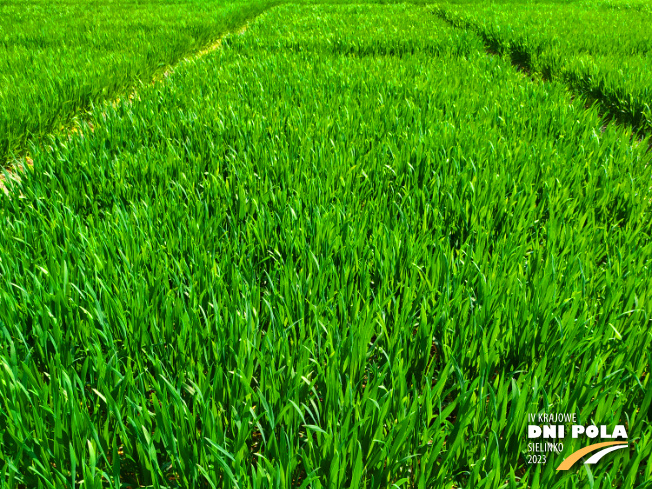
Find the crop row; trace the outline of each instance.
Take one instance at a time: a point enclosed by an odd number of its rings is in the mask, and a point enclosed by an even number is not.
[[[148,81],[187,54],[200,48],[243,23],[264,9],[271,2],[213,1],[206,2],[188,1],[173,4],[151,0],[139,3],[114,1],[100,2],[39,1],[0,3],[0,161],[5,162],[13,155],[22,155],[27,148],[29,141],[38,140],[67,126],[94,103],[124,95],[139,83]]]
[[[450,5],[438,8],[439,15],[458,27],[469,28],[481,36],[490,50],[509,58],[521,68],[567,84],[590,102],[596,102],[607,116],[647,132],[652,128],[652,116],[650,101],[652,97],[652,34],[648,27],[652,22],[652,10],[645,3],[606,2],[602,3],[570,2],[532,5],[527,3],[505,3],[476,5],[473,9]]]
[[[85,3],[63,1],[47,2],[33,0],[0,5],[0,160],[5,161],[24,154],[31,141],[41,141],[53,132],[68,130],[93,104],[127,95],[136,86],[149,81],[188,54],[199,49],[277,2],[266,0],[245,3],[235,0],[225,3],[188,1],[172,4],[152,0],[136,5],[130,2],[94,2],[91,8]],[[650,126],[650,48],[652,42],[647,29],[652,13],[645,2],[612,1],[595,4],[583,2],[540,4],[535,8],[521,2],[479,3],[457,2],[440,7],[440,14],[459,27],[473,27],[493,49],[509,54],[530,69],[563,79],[590,99],[598,100],[609,114],[638,128]],[[382,39],[366,40],[373,50],[384,43]],[[397,50],[410,48],[399,44]]]

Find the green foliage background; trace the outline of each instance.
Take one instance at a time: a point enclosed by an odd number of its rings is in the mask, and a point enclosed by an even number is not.
[[[544,32],[565,33],[568,11],[595,21],[635,23],[649,14],[644,4],[523,4],[513,17],[501,5],[282,5],[263,11],[264,4],[148,3],[57,4],[25,18],[24,38],[13,23],[5,35],[4,67],[32,58],[43,69],[31,80],[27,60],[22,75],[0,78],[6,102],[21,93],[41,93],[22,105],[3,102],[7,154],[28,151],[34,163],[0,197],[0,488],[124,487],[371,487],[546,487],[648,487],[651,478],[650,285],[652,171],[644,123],[606,124],[604,96],[594,105],[570,74],[582,59],[602,60],[591,67],[636,98],[643,86],[614,76],[620,43],[605,36],[583,40],[571,29],[565,41],[551,42]],[[579,465],[567,474],[554,471],[563,458],[585,443],[566,439],[564,452],[539,465],[527,465],[527,414],[541,412],[575,412],[582,424],[626,424],[631,445],[592,467]],[[246,33],[226,37],[220,50],[179,67],[161,84],[148,83],[170,64],[250,19]],[[537,54],[525,65],[514,55],[524,35]],[[542,60],[558,57],[560,69],[550,76]],[[633,69],[643,80],[648,74],[643,55]],[[137,84],[136,98],[115,104],[112,97],[128,94]],[[560,27],[538,29],[547,14]],[[60,130],[76,116],[76,133]],[[631,43],[647,42],[644,34],[632,32]],[[59,85],[70,74],[74,90]]]

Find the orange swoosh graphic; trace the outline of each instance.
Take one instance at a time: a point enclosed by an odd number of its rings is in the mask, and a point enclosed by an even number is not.
[[[626,445],[628,442],[602,442],[604,443],[599,443],[588,446],[574,452],[570,455],[557,467],[556,471],[562,470],[566,470],[570,469],[572,465],[585,455],[601,448],[616,445]]]

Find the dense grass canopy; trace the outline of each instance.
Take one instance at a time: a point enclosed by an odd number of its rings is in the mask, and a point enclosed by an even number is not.
[[[58,123],[27,130],[5,117],[7,151],[30,139],[32,163],[0,193],[0,488],[9,488],[174,488],[389,488],[514,488],[645,487],[652,475],[650,283],[652,167],[642,124],[606,124],[603,104],[591,105],[568,77],[584,56],[601,56],[591,36],[548,44],[537,26],[547,14],[554,20],[574,10],[586,16],[586,4],[549,6],[535,14],[524,5],[511,19],[497,5],[484,10],[456,5],[280,5],[251,18],[246,32],[225,36],[219,50],[178,67],[161,84],[141,83],[134,98],[114,103],[109,94],[133,88],[128,79],[146,77],[257,13],[257,8],[190,2],[159,6],[161,16],[148,4],[107,4],[94,15],[73,2],[55,7],[88,22],[109,15],[102,28],[49,37],[57,20],[45,24],[39,48],[4,42],[10,64],[24,56],[49,56],[48,38],[68,54],[88,42],[95,46],[77,79],[92,88],[94,105],[72,133],[52,130],[88,105],[37,78],[30,82],[45,98],[25,101],[24,113],[46,114]],[[597,464],[557,473],[556,466],[587,440],[565,440],[563,452],[540,464],[528,464],[528,414],[573,412],[582,424],[626,425],[629,446]],[[110,45],[127,54],[134,39],[122,36],[123,28],[156,44],[162,62],[100,57]],[[517,27],[503,38],[502,23],[509,21],[539,43],[528,73],[512,65]],[[542,80],[538,59],[563,59],[558,76]],[[112,17],[118,8],[134,8],[135,31]],[[0,96],[14,93],[0,63]],[[618,9],[604,6],[590,11],[603,20]],[[620,80],[635,100],[641,86]],[[630,9],[628,19],[649,14],[643,6]],[[646,42],[643,34],[631,34],[631,43]],[[47,68],[37,76],[59,81]],[[612,66],[600,72],[616,81]],[[109,72],[126,79],[112,84]]]

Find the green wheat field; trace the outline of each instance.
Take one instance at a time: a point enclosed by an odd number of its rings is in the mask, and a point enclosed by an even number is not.
[[[0,489],[272,488],[277,489],[652,488],[652,44],[652,4],[642,0],[374,2],[226,0],[1,0],[0,13]],[[575,413],[581,424],[625,425],[628,445],[596,464],[555,470],[568,455],[592,441],[565,439],[562,453],[549,453],[547,463],[530,463],[527,416],[539,413]]]

